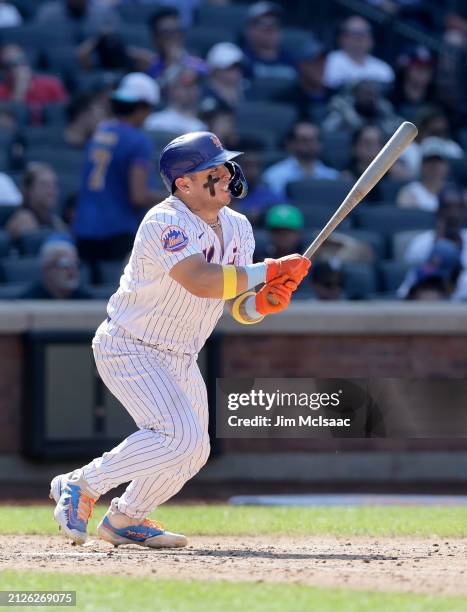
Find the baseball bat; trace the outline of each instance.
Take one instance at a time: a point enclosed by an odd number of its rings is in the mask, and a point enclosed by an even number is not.
[[[416,136],[418,132],[417,127],[412,123],[405,120],[399,127],[355,183],[339,207],[318,235],[302,255],[310,259],[335,229],[362,200],[391,167]],[[267,299],[273,304],[278,303],[273,295],[269,294]]]
[[[418,132],[417,127],[412,123],[407,121],[402,123],[393,135],[369,165],[359,178],[329,221],[314,240],[308,247],[302,256],[310,259],[322,244],[349,213],[354,209],[391,167],[416,136]]]

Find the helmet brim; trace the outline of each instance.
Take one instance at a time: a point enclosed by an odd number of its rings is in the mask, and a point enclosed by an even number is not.
[[[194,173],[221,165],[243,154],[243,152],[238,151],[234,151],[224,150],[216,156],[210,159],[205,162],[200,164],[190,173]]]

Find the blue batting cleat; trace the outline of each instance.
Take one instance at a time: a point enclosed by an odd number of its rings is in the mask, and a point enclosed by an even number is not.
[[[182,535],[169,532],[158,522],[146,519],[139,523],[134,519],[118,511],[118,498],[113,500],[109,509],[97,528],[97,533],[100,538],[116,546],[127,544],[136,544],[147,547],[156,548],[175,548],[187,546],[187,538]]]
[[[91,492],[86,482],[81,476],[81,472],[78,470],[69,474],[60,475],[54,478],[51,482],[50,497],[56,501],[56,507],[54,511],[54,517],[61,529],[63,534],[71,539],[77,544],[82,544],[86,542],[87,538],[87,523],[92,514],[94,504],[98,496]]]

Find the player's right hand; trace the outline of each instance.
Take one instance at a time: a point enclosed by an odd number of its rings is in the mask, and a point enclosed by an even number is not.
[[[292,294],[297,288],[298,284],[292,280],[289,279],[287,275],[283,275],[265,284],[261,290],[256,294],[255,305],[257,312],[262,315],[272,314],[280,312],[286,309],[289,305]],[[267,298],[271,293],[274,297],[274,304]]]
[[[281,276],[285,275],[296,283],[299,284],[307,274],[311,264],[309,259],[298,254],[293,254],[277,259],[268,258],[264,260],[267,266],[266,277],[266,283]]]

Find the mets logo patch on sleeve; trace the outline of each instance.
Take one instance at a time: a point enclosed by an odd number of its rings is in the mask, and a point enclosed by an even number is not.
[[[189,239],[187,235],[180,227],[176,226],[169,226],[163,230],[161,237],[161,242],[164,250],[170,252],[177,252],[181,250],[187,246]]]

